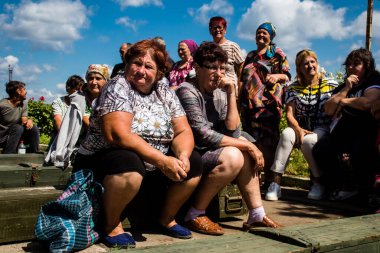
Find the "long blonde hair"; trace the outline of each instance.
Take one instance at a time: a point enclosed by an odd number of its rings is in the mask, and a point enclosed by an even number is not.
[[[305,80],[306,82],[305,78],[301,72],[300,68],[303,63],[303,60],[307,57],[309,56],[315,59],[318,64],[317,72],[318,74],[318,79],[323,77],[323,73],[320,72],[320,68],[317,56],[315,52],[310,49],[303,49],[297,53],[295,61],[296,69],[296,80],[298,80],[300,84],[305,85],[306,85]]]

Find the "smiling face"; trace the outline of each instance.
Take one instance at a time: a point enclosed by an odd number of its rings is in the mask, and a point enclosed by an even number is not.
[[[126,77],[127,79],[136,90],[142,93],[146,94],[150,93],[156,80],[157,72],[157,66],[155,62],[149,53],[142,56],[138,56],[132,59],[127,66]]]
[[[211,95],[213,91],[218,88],[221,77],[222,78],[225,76],[226,64],[219,61],[216,61],[212,63],[204,63],[202,67],[196,65],[197,80],[200,86],[201,90],[202,92],[202,90]]]
[[[271,40],[270,39],[270,35],[268,31],[264,29],[258,29],[256,33],[256,45],[260,48],[266,47],[270,44]]]
[[[314,57],[310,56],[306,56],[301,63],[299,67],[300,68],[300,72],[306,80],[312,80],[318,73],[318,63],[316,59]]]
[[[86,78],[88,90],[93,97],[98,97],[103,86],[105,85],[106,81],[103,77],[103,76],[97,73],[89,73]]]
[[[225,37],[226,32],[226,28],[227,27],[223,26],[222,22],[212,22],[209,28],[209,31],[211,35],[212,36],[214,41],[219,41]]]
[[[187,43],[182,42],[178,44],[178,54],[180,58],[184,61],[188,61],[191,57],[191,53],[190,50],[186,44]]]

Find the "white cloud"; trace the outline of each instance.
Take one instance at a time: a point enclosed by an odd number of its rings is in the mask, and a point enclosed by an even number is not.
[[[242,52],[243,59],[245,59],[248,53],[248,51],[247,50],[242,48],[241,50]]]
[[[27,83],[37,80],[40,75],[44,72],[50,72],[55,70],[55,67],[47,64],[40,66],[36,64],[24,65],[20,64],[18,58],[12,55],[9,55],[3,58],[0,57],[0,83],[4,83],[8,82],[9,78],[9,64],[12,68],[12,79],[22,81]]]
[[[358,35],[363,36],[361,35],[366,34],[367,12],[365,11],[364,11],[352,22],[351,29],[351,35]],[[377,31],[380,31],[380,11],[375,11],[373,12],[372,23],[372,37],[375,38],[380,38],[380,33]]]
[[[57,69],[55,67],[48,64],[43,64],[43,66],[42,66],[44,70],[48,72],[51,72]]]
[[[48,101],[46,102],[52,101],[56,96],[54,93],[49,90],[45,88],[40,89],[36,90],[27,86],[27,94],[29,98],[33,98],[32,97],[36,100],[37,100],[42,96]]]
[[[57,89],[66,91],[66,84],[64,83],[59,83],[56,85]]]
[[[353,35],[351,33],[352,26],[344,24],[344,17],[346,10],[345,8],[333,9],[332,6],[321,1],[313,1],[307,0],[303,1],[297,0],[256,0],[242,17],[237,27],[239,37],[254,41],[257,26],[266,21],[272,22],[277,27],[277,35],[274,41],[279,47],[283,48],[288,55],[295,55],[297,51],[303,48],[307,48],[311,47],[311,40],[314,39],[330,37],[336,40],[341,40]]]
[[[80,1],[58,0],[43,0],[36,3],[29,0],[22,0],[18,6],[14,5],[8,5],[6,14],[0,14],[0,28],[6,35],[9,38],[17,40],[24,40],[30,42],[32,47],[43,49],[49,49],[59,51],[70,50],[74,41],[81,39],[80,30],[86,28],[89,22],[87,16],[89,12],[86,8]]]
[[[133,7],[138,7],[146,5],[164,6],[161,0],[115,0],[115,2],[119,4],[122,7],[120,8]]]
[[[122,25],[131,29],[134,31],[137,31],[139,26],[144,24],[148,22],[144,21],[139,21],[133,20],[126,16],[124,17],[122,17],[116,20],[115,23],[119,25]]]
[[[220,15],[226,18],[226,17],[230,16],[234,13],[234,9],[232,5],[225,0],[212,0],[210,4],[203,4],[200,8],[196,9],[191,9],[191,8],[187,11],[190,16],[195,17],[195,20],[205,25],[208,25],[210,17],[213,16]]]
[[[19,59],[16,57],[12,55],[9,55],[3,58],[0,57],[0,83],[4,83],[8,81],[9,79],[9,65],[14,72],[15,65],[16,66],[18,66]]]
[[[365,47],[365,42],[361,40],[358,41],[354,43],[350,46],[350,51],[360,48]],[[362,33],[361,35],[363,35]]]
[[[98,37],[98,41],[102,43],[106,43],[110,41],[110,38],[107,36],[101,35]]]

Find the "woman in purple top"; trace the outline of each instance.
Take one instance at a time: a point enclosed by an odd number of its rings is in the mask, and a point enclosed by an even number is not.
[[[172,69],[169,74],[169,78],[170,86],[173,90],[177,89],[180,84],[185,81],[186,77],[187,77],[191,70],[193,70],[193,57],[198,47],[198,45],[192,40],[182,40],[178,45],[178,54],[181,59],[181,60],[177,62],[173,65]]]

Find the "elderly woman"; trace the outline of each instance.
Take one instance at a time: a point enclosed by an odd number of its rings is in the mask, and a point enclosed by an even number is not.
[[[338,200],[344,200],[357,194],[359,190],[367,191],[373,184],[373,175],[378,166],[377,161],[378,156],[375,144],[377,126],[375,121],[370,112],[371,106],[380,99],[380,73],[375,70],[375,63],[371,52],[363,48],[351,51],[344,63],[346,73],[345,82],[335,90],[333,95],[325,104],[325,110],[326,114],[335,117],[331,127],[331,135],[323,137],[314,147],[313,152],[318,165],[326,175],[327,184],[331,192],[331,199]]]
[[[222,49],[226,51],[228,59],[226,66],[226,77],[231,79],[233,81],[236,95],[238,95],[240,91],[240,84],[239,79],[244,61],[241,50],[238,44],[234,42],[229,40],[225,37],[227,32],[227,22],[222,16],[216,16],[209,19],[209,32],[212,37],[214,42],[219,45]]]
[[[76,159],[76,168],[83,169],[88,168],[94,171],[96,179],[102,182],[105,190],[103,197],[103,204],[105,217],[104,232],[104,242],[109,246],[128,247],[135,245],[135,241],[129,234],[125,233],[121,225],[120,215],[124,209],[136,195],[143,180],[151,180],[160,181],[169,186],[165,202],[159,222],[166,233],[172,236],[180,238],[188,238],[192,236],[190,231],[176,223],[174,218],[178,210],[191,194],[199,182],[202,171],[202,166],[199,154],[193,152],[194,143],[191,129],[187,121],[185,113],[174,93],[165,85],[160,82],[167,68],[167,53],[155,40],[144,40],[134,44],[128,51],[126,55],[126,69],[125,76],[119,75],[109,81],[103,89],[100,98],[95,102],[96,106],[92,113],[90,127],[85,141],[81,146]]]
[[[290,80],[289,65],[282,50],[273,43],[276,34],[276,30],[273,24],[268,22],[260,25],[256,31],[256,41],[257,49],[250,52],[247,56],[243,66],[241,80],[243,83],[239,106],[241,111],[242,123],[243,130],[247,132],[255,138],[258,148],[263,152],[266,166],[264,170],[267,174],[272,164],[273,164],[275,152],[280,135],[279,130],[279,126],[282,115],[282,100],[284,83]],[[269,184],[266,176],[266,188]]]
[[[329,132],[329,127],[331,119],[324,114],[324,103],[331,97],[332,90],[337,87],[337,81],[325,78],[320,71],[317,56],[312,50],[302,50],[297,54],[295,62],[297,77],[296,81],[290,85],[285,95],[286,109],[286,115],[288,127],[283,130],[275,155],[275,159],[269,171],[269,181],[271,183],[266,194],[265,199],[270,200],[278,200],[281,196],[281,190],[280,186],[281,178],[284,172],[291,152],[294,147],[300,148],[309,166],[311,172],[313,184],[308,194],[308,198],[318,200],[322,198],[324,192],[324,188],[321,184],[321,172],[316,163],[312,154],[312,149],[317,140]]]
[[[278,227],[279,225],[269,218],[265,213],[260,194],[258,172],[264,165],[264,160],[262,154],[254,144],[241,136],[239,115],[236,104],[236,96],[234,82],[225,76],[227,60],[227,53],[214,42],[205,42],[199,48],[194,56],[196,75],[194,83],[183,83],[176,92],[185,110],[195,137],[196,146],[202,155],[202,159],[205,171],[195,197],[195,201],[185,217],[185,221],[190,229],[200,232],[213,235],[220,235],[224,233],[223,229],[205,216],[205,210],[214,196],[225,186],[232,181],[235,180],[249,209],[248,221],[243,224],[245,229],[257,226]]]
[[[178,45],[178,54],[181,59],[181,60],[175,63],[172,68],[169,74],[169,81],[171,89],[176,90],[180,84],[184,82],[189,73],[193,70],[193,57],[198,47],[198,46],[195,41],[191,40],[182,40]]]

